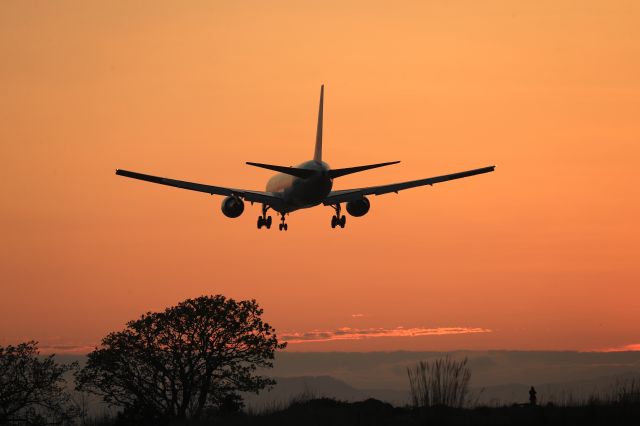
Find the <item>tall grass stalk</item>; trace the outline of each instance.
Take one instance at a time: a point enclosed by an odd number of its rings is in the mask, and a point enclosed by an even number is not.
[[[407,372],[410,386],[411,400],[414,407],[446,406],[455,407],[463,407],[469,392],[469,384],[472,373],[467,365],[468,359],[456,360],[448,355],[433,361],[421,361],[414,367],[408,367]]]

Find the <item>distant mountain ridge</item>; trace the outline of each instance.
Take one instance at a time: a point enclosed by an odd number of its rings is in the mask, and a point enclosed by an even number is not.
[[[472,373],[471,383],[472,400],[479,404],[496,405],[528,402],[528,390],[532,384],[537,388],[539,401],[544,402],[552,399],[561,402],[571,398],[584,399],[591,395],[606,392],[616,380],[626,377],[640,377],[640,352],[620,352],[608,353],[564,351],[457,351],[448,353],[455,358],[467,357]],[[400,407],[409,401],[408,382],[406,368],[422,360],[428,360],[442,357],[446,352],[289,352],[285,351],[277,353],[273,369],[265,369],[259,373],[278,379],[278,385],[269,392],[246,395],[247,406],[258,407],[277,404],[288,404],[292,399],[307,396],[325,396],[347,401],[359,401],[372,397]],[[62,362],[79,361],[82,366],[87,356],[62,355],[57,357]]]
[[[262,392],[258,395],[252,394],[243,395],[247,407],[259,410],[270,407],[283,407],[296,400],[305,400],[326,397],[348,402],[361,401],[372,398],[398,405],[405,405],[408,401],[409,392],[390,389],[357,389],[343,381],[330,376],[300,376],[298,377],[274,377],[277,383],[270,391]]]
[[[245,395],[246,406],[258,410],[268,407],[285,407],[293,401],[326,397],[348,402],[362,401],[371,398],[390,403],[396,406],[403,406],[409,403],[409,391],[389,389],[358,389],[340,380],[330,376],[301,376],[297,377],[274,377],[277,383],[273,389],[258,395],[252,394]],[[497,406],[528,402],[530,385],[534,385],[538,393],[538,401],[542,404],[549,402],[560,404],[587,402],[590,397],[608,398],[616,383],[626,380],[640,380],[640,373],[625,374],[578,381],[527,384],[517,383],[470,388],[470,401],[475,405]]]

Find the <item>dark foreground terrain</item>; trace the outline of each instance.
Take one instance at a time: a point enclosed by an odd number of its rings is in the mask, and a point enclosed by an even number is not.
[[[470,409],[460,409],[444,407],[434,407],[425,409],[400,408],[374,399],[358,402],[343,402],[327,398],[320,398],[307,401],[291,403],[288,407],[260,414],[233,413],[222,416],[218,415],[195,422],[184,423],[178,422],[163,422],[158,419],[126,419],[122,417],[86,423],[96,425],[159,425],[163,424],[172,425],[188,424],[197,426],[212,425],[240,426],[245,425],[425,425],[640,425],[640,404],[600,405],[595,404],[574,407],[517,405],[501,407],[481,407]]]

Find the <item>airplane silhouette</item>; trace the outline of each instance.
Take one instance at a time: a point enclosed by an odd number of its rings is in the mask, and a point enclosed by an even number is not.
[[[290,167],[250,162],[245,164],[279,172],[267,182],[266,191],[257,191],[215,186],[172,179],[154,176],[120,169],[116,170],[117,175],[169,186],[217,195],[225,196],[221,208],[224,215],[230,218],[238,218],[244,211],[244,200],[262,204],[262,214],[258,217],[257,224],[258,229],[271,227],[272,217],[266,215],[270,208],[281,216],[280,230],[287,230],[286,215],[296,210],[320,205],[331,206],[335,211],[331,221],[331,228],[345,228],[346,216],[341,214],[341,203],[346,203],[347,212],[354,217],[364,216],[370,210],[370,202],[367,196],[386,194],[420,186],[428,185],[495,171],[495,165],[446,175],[385,185],[333,191],[333,180],[346,175],[398,163],[397,161],[345,168],[331,169],[327,163],[322,160],[322,140],[324,84],[321,88],[314,158],[295,167]]]

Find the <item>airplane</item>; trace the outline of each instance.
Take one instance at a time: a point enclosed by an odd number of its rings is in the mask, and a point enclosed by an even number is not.
[[[273,218],[267,214],[270,209],[278,213],[280,217],[279,231],[287,231],[286,216],[295,211],[320,205],[333,207],[335,213],[331,219],[331,228],[345,228],[346,216],[342,214],[341,203],[346,203],[346,210],[351,216],[362,217],[370,211],[370,202],[367,196],[394,193],[411,188],[439,183],[452,180],[492,172],[496,166],[486,167],[445,175],[391,184],[351,189],[333,190],[333,181],[342,176],[399,163],[395,161],[352,167],[332,169],[322,158],[324,84],[321,88],[314,156],[312,160],[304,162],[295,167],[249,162],[245,164],[278,172],[266,183],[266,191],[258,191],[216,186],[166,178],[118,169],[116,175],[179,188],[216,195],[224,196],[221,207],[222,213],[229,218],[237,218],[244,212],[244,201],[262,204],[262,212],[257,221],[257,228],[271,228]]]

